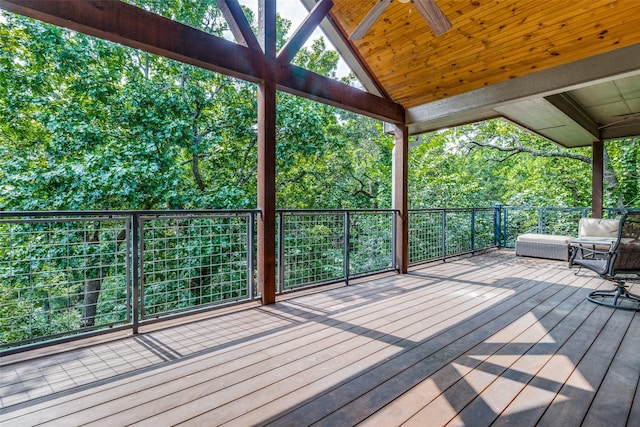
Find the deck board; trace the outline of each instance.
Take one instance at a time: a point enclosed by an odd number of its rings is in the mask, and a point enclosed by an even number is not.
[[[586,271],[576,275],[563,262],[516,257],[507,250],[414,268],[406,275],[387,275],[358,281],[349,286],[283,298],[278,304],[222,314],[141,334],[24,361],[0,362],[1,426],[72,425],[245,425],[386,425],[567,425],[634,425],[640,416],[638,341],[640,337],[640,314],[598,306],[585,300],[588,291],[612,286]]]
[[[500,407],[506,406],[518,391],[518,386],[527,374],[527,366],[518,366],[518,362],[530,363],[536,359],[540,362],[540,358],[523,357],[549,351],[549,345],[555,341],[546,336],[565,317],[555,309],[563,305],[567,308],[574,309],[583,299],[575,289],[566,288],[563,295],[554,295],[553,304],[545,308],[538,307],[535,316],[530,314],[522,317],[492,337],[469,351],[452,363],[455,373],[447,378],[434,377],[439,386],[446,391],[438,397],[441,406],[455,408],[448,419],[442,419],[442,425],[454,418],[476,420],[481,425],[488,425],[500,412]],[[437,413],[438,405],[431,404],[424,406],[426,407],[412,417],[411,424],[422,423],[435,417],[442,417]],[[447,365],[442,371],[452,370]],[[540,322],[544,322],[544,327],[540,327]],[[483,398],[478,398],[479,391]]]

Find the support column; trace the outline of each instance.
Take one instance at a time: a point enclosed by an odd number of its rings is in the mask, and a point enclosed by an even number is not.
[[[259,40],[265,53],[266,77],[258,86],[258,158],[257,207],[260,211],[257,230],[257,273],[258,287],[262,297],[262,304],[266,305],[275,303],[276,287],[276,131],[276,76],[275,72],[276,56],[276,11],[275,0],[260,0],[258,9],[259,15]]]
[[[592,146],[592,218],[602,218],[603,214],[603,188],[604,164],[603,160],[604,156],[604,145],[603,141],[595,141]]]
[[[396,225],[396,265],[399,273],[403,274],[407,273],[408,265],[408,128],[404,126],[395,125],[395,146],[393,152],[393,209],[398,211],[398,219]]]

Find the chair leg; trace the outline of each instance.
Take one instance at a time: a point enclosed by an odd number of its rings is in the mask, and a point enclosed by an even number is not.
[[[627,289],[623,282],[616,282],[616,288],[610,291],[602,291],[600,290],[591,292],[587,297],[588,300],[597,304],[625,310],[640,311],[640,295],[631,294]]]

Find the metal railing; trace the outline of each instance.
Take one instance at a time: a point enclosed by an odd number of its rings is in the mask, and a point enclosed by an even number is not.
[[[46,340],[62,341],[91,333],[109,332],[131,327],[136,333],[139,325],[165,318],[255,298],[254,279],[254,230],[256,211],[106,211],[102,212],[0,212],[0,349],[19,347]]]
[[[225,305],[252,300],[258,297],[255,287],[256,221],[259,210],[197,211],[16,212],[0,212],[0,352],[37,346],[42,342],[62,341],[86,335],[128,328],[136,332],[140,325]],[[398,213],[394,210],[278,210],[277,290],[279,294],[332,282],[348,282],[352,278],[396,269],[396,228]],[[512,247],[518,234],[529,232],[576,235],[578,219],[589,214],[590,208],[544,208],[495,206],[490,208],[448,209],[409,209],[409,264],[413,265],[476,252],[495,247]],[[625,210],[609,209],[606,216],[617,217]]]
[[[298,289],[327,283],[343,281],[347,282],[351,278],[395,269],[395,232],[396,210],[279,210],[278,218],[278,292],[282,293]]]
[[[0,283],[2,287],[0,306],[1,345],[26,343],[46,337],[53,338],[66,335],[71,331],[78,332],[102,328],[110,328],[132,322],[132,289],[130,285],[132,275],[128,244],[131,234],[131,216],[96,212],[89,214],[17,214],[10,216],[3,214],[0,220]]]
[[[423,209],[409,210],[409,264],[412,265],[472,253],[490,248],[497,247],[499,242],[499,228],[500,208],[444,209]]]
[[[591,215],[591,207],[576,207],[572,208],[556,207],[530,207],[498,206],[501,216],[500,241],[501,247],[514,248],[517,235],[526,233],[549,234],[577,236],[579,219]],[[608,208],[604,210],[604,218],[618,218],[628,211],[636,211],[640,209]]]

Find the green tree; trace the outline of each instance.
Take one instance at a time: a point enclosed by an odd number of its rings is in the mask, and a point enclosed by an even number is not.
[[[96,210],[107,209],[252,208],[256,206],[256,85],[17,16],[3,13],[4,21],[0,29],[0,79],[0,111],[7,119],[0,123],[0,210]],[[360,142],[344,131],[360,120],[328,106],[280,93],[278,109],[278,204],[282,207],[328,207],[357,206],[358,201],[337,192],[346,201],[335,206],[336,192],[324,192],[325,198],[307,196],[322,188],[332,189],[337,178],[345,189],[353,174],[344,172],[358,162]],[[37,299],[46,313],[51,301],[66,293],[82,297],[68,299],[67,306],[80,308],[71,319],[92,328],[103,310],[127,310],[124,304],[101,303],[102,296],[119,292],[113,270],[99,266],[102,249],[124,254],[124,245],[107,246],[124,239],[124,229],[105,234],[97,229],[80,233],[76,252],[66,254],[64,259],[77,259],[75,269],[88,273],[76,279],[47,275],[39,285],[44,289]],[[197,8],[184,8],[173,2],[139,2],[142,6],[220,36],[226,27],[214,2],[197,2]],[[181,301],[204,301],[204,289],[218,273],[205,266],[184,265],[191,279],[182,290],[153,289]],[[338,55],[326,49],[323,41],[316,41],[310,48],[301,50],[293,62],[327,76],[335,76]],[[24,268],[60,271],[56,255],[43,249],[41,264]],[[189,247],[174,248],[182,254],[195,254],[205,242],[190,236]],[[279,19],[278,47],[283,45],[290,23]],[[24,242],[2,241],[1,248],[32,245],[25,233]],[[16,275],[9,269],[3,272],[3,287],[10,286]],[[57,324],[49,315],[30,325],[49,324]],[[6,303],[18,312],[19,298],[9,297]],[[5,259],[22,256],[15,251],[2,253]],[[368,158],[367,169],[376,170],[375,158]],[[335,162],[345,150],[351,160]],[[375,197],[366,197],[367,206],[376,204]],[[194,260],[193,256],[181,256],[176,259]],[[2,238],[16,239],[7,232]],[[372,139],[368,134],[364,140],[367,145]]]
[[[420,136],[410,151],[409,186],[410,205],[414,207],[485,206],[494,204],[544,206],[589,206],[591,202],[591,148],[565,149],[501,120],[491,120],[485,122],[449,129]],[[638,207],[639,170],[638,150],[638,138],[605,142],[605,207]]]

